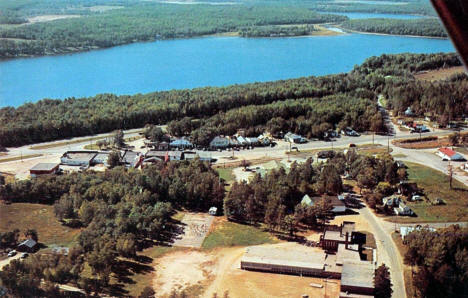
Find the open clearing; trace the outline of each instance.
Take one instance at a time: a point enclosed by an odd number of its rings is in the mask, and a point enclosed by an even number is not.
[[[27,229],[34,229],[38,232],[39,242],[43,243],[47,245],[55,244],[59,246],[69,246],[74,240],[79,233],[81,229],[74,229],[64,226],[55,218],[53,206],[49,205],[25,203],[15,203],[7,205],[7,204],[0,203],[0,232],[10,231],[16,228],[20,230],[22,234]]]
[[[183,247],[200,248],[206,236],[209,231],[214,218],[214,217],[206,214],[198,213],[186,213],[181,221],[182,223],[181,228],[183,228],[183,233],[176,238],[173,244],[173,246]]]
[[[52,21],[62,19],[75,18],[82,17],[79,15],[74,15],[70,14],[68,15],[46,15],[38,16],[27,18],[28,22],[31,23],[35,23]]]
[[[462,66],[457,66],[459,67],[455,67],[445,68],[429,71],[422,73],[416,74],[415,77],[420,80],[434,81],[439,80],[445,79],[455,74],[464,72],[464,67]]]
[[[417,215],[417,217],[400,217],[394,216],[388,219],[391,221],[403,223],[418,222],[444,222],[468,221],[468,189],[461,183],[454,179],[453,182],[453,190],[449,186],[449,177],[441,172],[419,164],[404,162],[408,167],[409,180],[418,184],[418,187],[422,189],[425,197],[429,199],[422,202],[408,202],[407,204]],[[442,198],[446,204],[435,206],[430,203],[437,198]]]
[[[60,155],[56,154],[54,155],[50,155],[42,156],[42,154],[37,154],[37,156],[29,156],[23,155],[22,159],[24,160],[20,161],[21,157],[14,157],[16,162],[12,161],[8,162],[0,162],[0,171],[2,171],[14,174],[17,179],[28,179],[30,174],[29,169],[38,163],[60,163]]]

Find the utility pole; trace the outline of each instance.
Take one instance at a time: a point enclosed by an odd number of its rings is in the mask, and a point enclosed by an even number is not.
[[[387,141],[387,152],[390,153],[389,141],[390,137],[388,134]]]
[[[450,160],[448,164],[448,169],[449,181],[450,189],[452,189],[453,172],[453,167],[450,163]]]

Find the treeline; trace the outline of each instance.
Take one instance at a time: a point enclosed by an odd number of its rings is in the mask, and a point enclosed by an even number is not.
[[[104,94],[82,99],[69,98],[64,100],[42,100],[36,103],[29,103],[16,108],[8,107],[0,109],[0,146],[14,146],[113,131],[117,129],[126,129],[143,127],[147,124],[163,124],[186,117],[203,120],[197,124],[191,124],[186,128],[182,128],[182,134],[188,134],[204,125],[205,127],[221,124],[222,131],[231,133],[235,127],[222,119],[221,115],[226,116],[239,128],[250,129],[235,119],[237,115],[249,124],[279,131],[289,129],[316,137],[320,134],[312,128],[322,126],[321,130],[334,125],[347,124],[361,130],[378,130],[369,126],[375,123],[370,116],[377,106],[374,101],[388,83],[394,86],[403,86],[413,79],[412,72],[448,66],[461,65],[456,54],[439,54],[423,55],[401,54],[368,58],[361,66],[356,66],[350,73],[317,77],[311,77],[270,82],[239,85],[218,88],[210,87],[187,90],[178,90],[123,96]],[[306,119],[309,110],[300,113],[293,110],[304,105],[316,107],[322,114],[311,111]],[[284,115],[272,110],[273,107],[281,110]],[[260,115],[260,111],[269,113],[267,117]],[[213,133],[221,132],[217,125]],[[456,88],[448,92],[458,94]],[[341,104],[347,107],[348,111],[341,109]],[[294,99],[303,99],[295,104]],[[365,114],[370,118],[358,117]],[[284,105],[280,101],[288,101]],[[321,103],[323,97],[328,97]],[[328,104],[332,105],[333,109],[329,108]]]
[[[206,210],[213,205],[222,208],[224,193],[224,187],[217,174],[208,164],[197,159],[191,162],[176,162],[145,167],[142,171],[119,167],[99,173],[90,172],[40,178],[24,181],[18,181],[0,188],[0,199],[18,202],[53,203],[56,216],[65,224],[74,227],[82,227],[77,244],[71,251],[68,258],[58,261],[57,265],[68,269],[61,273],[51,268],[51,276],[59,275],[58,280],[45,277],[46,280],[62,283],[76,282],[85,290],[90,284],[98,285],[101,289],[108,286],[111,273],[119,274],[119,256],[132,258],[136,256],[136,252],[145,243],[157,241],[169,243],[176,232],[170,218],[174,207],[195,211]],[[3,285],[14,291],[28,290],[16,287],[14,281],[24,279],[15,275],[9,279],[11,271],[19,265],[13,263],[10,267],[6,267],[0,275]],[[86,262],[94,275],[91,281],[79,274]],[[27,278],[30,272],[25,269],[17,273]]]
[[[0,28],[0,38],[11,38],[25,40],[29,42],[19,42],[13,41],[0,43],[0,57],[14,57],[22,55],[45,55],[97,48],[105,48],[140,41],[150,41],[159,39],[184,38],[209,34],[238,31],[243,27],[252,27],[268,25],[299,24],[309,24],[342,21],[348,18],[341,16],[322,14],[300,8],[276,6],[260,6],[228,5],[224,6],[206,5],[167,5],[147,2],[120,9],[111,10],[100,14],[94,14],[77,18],[64,19],[51,22],[36,23],[25,26],[19,26],[4,28]]]
[[[450,227],[432,232],[426,229],[410,233],[405,239],[408,249],[405,255],[405,262],[412,266],[417,266],[417,270],[413,270],[413,286],[415,297],[425,297],[429,298],[442,297],[452,298],[459,297],[464,297],[468,292],[468,228],[462,228],[458,226],[450,226]]]
[[[390,155],[385,155],[378,158],[360,155],[352,149],[345,154],[339,152],[325,164],[321,163],[314,165],[310,158],[302,164],[293,163],[289,171],[282,168],[269,172],[263,177],[258,174],[248,183],[244,182],[234,182],[224,202],[225,215],[231,220],[252,223],[265,223],[270,229],[287,231],[292,234],[300,223],[313,226],[324,222],[332,216],[332,207],[329,195],[337,195],[343,191],[343,185],[341,175],[347,174],[354,179],[359,180],[359,187],[372,189],[381,182],[385,182],[389,185],[395,184],[398,180],[398,168]],[[305,206],[300,203],[305,194],[311,196],[323,196],[312,206]]]
[[[413,35],[418,36],[441,37],[447,37],[447,34],[443,26],[437,18],[426,18],[410,20],[394,19],[382,19],[356,19],[343,22],[340,26],[346,29],[357,31],[376,33],[392,34],[397,35]]]
[[[239,35],[243,37],[276,37],[297,36],[301,36],[310,34],[315,31],[318,31],[314,25],[291,25],[289,26],[259,26],[245,27],[240,29]]]

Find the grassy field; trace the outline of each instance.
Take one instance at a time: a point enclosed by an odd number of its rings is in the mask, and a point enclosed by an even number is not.
[[[70,246],[75,240],[80,231],[79,229],[73,229],[62,225],[56,218],[53,210],[53,206],[48,205],[24,203],[15,203],[8,205],[0,203],[0,231],[3,232],[18,228],[22,233],[27,229],[34,229],[38,232],[39,242],[49,245],[54,244],[62,246]]]
[[[415,78],[419,80],[434,81],[439,80],[446,79],[455,74],[464,72],[464,70],[463,66],[457,66],[459,67],[454,67],[438,69],[420,73],[415,75]]]
[[[225,183],[230,183],[234,181],[235,179],[234,175],[233,174],[233,168],[231,167],[227,168],[217,168],[216,170],[221,178],[225,180],[227,182]]]
[[[408,206],[417,214],[417,217],[393,217],[389,220],[399,222],[430,222],[453,221],[464,221],[468,220],[468,188],[461,183],[455,180],[453,182],[453,189],[450,189],[448,176],[438,171],[422,165],[406,162],[408,168],[409,180],[418,184],[418,187],[422,189],[427,199],[422,202],[408,202]],[[442,198],[446,204],[435,206],[430,203],[436,198]]]
[[[0,163],[8,162],[13,161],[21,160],[24,159],[28,159],[42,156],[42,154],[33,154],[29,155],[17,156],[13,157],[0,159]]]
[[[278,241],[268,233],[263,231],[259,228],[221,220],[221,221],[214,224],[213,230],[205,239],[202,245],[202,248],[209,249],[226,246],[240,246],[257,245],[267,243],[274,243]]]

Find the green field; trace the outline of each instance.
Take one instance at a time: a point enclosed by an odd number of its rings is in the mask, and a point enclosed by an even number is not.
[[[0,232],[10,231],[17,228],[22,232],[28,229],[34,229],[38,232],[39,242],[43,243],[46,245],[71,246],[75,240],[80,231],[79,229],[74,229],[63,225],[56,219],[53,206],[47,205],[26,203],[0,204]]]
[[[201,247],[205,249],[210,249],[218,247],[235,246],[241,246],[256,245],[268,243],[274,243],[278,241],[274,237],[258,228],[252,226],[239,224],[225,221],[216,225],[214,231],[209,234],[205,239]]]
[[[408,167],[409,181],[417,183],[419,188],[422,189],[427,199],[422,202],[408,202],[408,206],[417,214],[417,217],[392,217],[390,220],[400,222],[432,222],[455,221],[468,221],[468,188],[460,182],[453,180],[453,190],[449,186],[449,177],[441,172],[425,166],[408,162],[404,162]],[[435,206],[430,203],[436,198],[442,198],[446,204]]]

